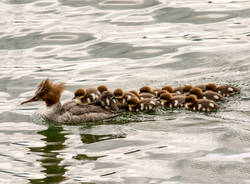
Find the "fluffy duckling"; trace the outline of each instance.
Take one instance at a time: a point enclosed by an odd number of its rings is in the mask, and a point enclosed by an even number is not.
[[[185,104],[185,96],[183,95],[174,96],[170,93],[167,92],[163,93],[160,95],[161,106],[162,105],[166,107],[175,108],[179,108],[184,106]]]
[[[149,93],[154,95],[154,93],[152,89],[148,86],[144,86],[139,89],[139,94],[144,93]]]
[[[151,99],[138,100],[140,99],[137,97],[131,97],[133,98],[129,99],[127,103],[128,103],[129,111],[133,112],[137,112],[141,111],[146,112],[154,112],[157,106],[158,106],[155,100]]]
[[[113,93],[117,101],[119,109],[120,108],[126,108],[127,106],[127,101],[131,98],[135,96],[136,96],[136,95],[130,92],[125,92],[121,89],[119,88],[115,90],[114,91]]]
[[[174,93],[174,88],[173,87],[168,85],[169,86],[165,86],[161,89],[164,90],[165,90],[169,92],[170,93]]]
[[[117,102],[113,93],[109,91],[104,91],[101,95],[100,99],[101,105],[107,109],[108,109],[113,112],[115,112],[119,111],[119,109],[117,103]]]
[[[86,105],[95,104],[99,102],[100,98],[100,94],[98,90],[94,88],[90,88],[84,89],[85,88],[81,88],[77,89],[74,93],[74,95],[73,99],[75,99],[76,103],[79,105]]]
[[[139,93],[135,90],[130,90],[129,92],[134,94],[135,96],[139,97]]]
[[[181,86],[174,88],[173,92],[179,94],[184,94],[190,92],[190,90],[194,87],[191,85],[184,85],[186,86]]]
[[[216,92],[212,91],[208,90],[210,91],[201,92],[203,91],[199,88],[196,87],[194,88],[190,91],[190,94],[196,95],[198,99],[207,99],[212,100],[216,102],[220,101],[224,101],[226,99],[223,96]]]
[[[211,90],[216,92],[220,94],[225,97],[232,96],[238,93],[240,93],[240,89],[236,87],[230,85],[226,85],[218,86],[215,84],[208,84],[206,87],[207,90]]]
[[[97,89],[101,94],[106,91],[108,91],[108,90],[107,86],[103,85],[101,85],[97,87]]]
[[[154,99],[155,97],[153,94],[149,93],[141,93],[140,92],[139,97],[140,100],[147,99]]]
[[[194,111],[198,111],[209,112],[216,111],[219,107],[219,105],[214,102],[214,101],[206,99],[196,99],[198,98],[194,95],[191,95],[186,97],[186,106],[185,104],[186,109],[192,110]]]

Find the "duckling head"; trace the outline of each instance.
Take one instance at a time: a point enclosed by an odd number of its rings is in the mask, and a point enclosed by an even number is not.
[[[202,96],[203,93],[201,89],[197,87],[194,88],[190,90],[190,94],[195,95],[198,97]]]
[[[162,93],[160,96],[160,100],[162,105],[163,105],[168,102],[172,100],[171,99],[174,97],[168,92],[164,92],[166,93]]]
[[[82,88],[77,89],[74,93],[74,95],[73,99],[75,99],[76,103],[81,105],[83,103],[81,102],[83,98],[84,99],[86,97],[87,93],[86,89]]]
[[[105,91],[109,91],[108,90],[107,86],[103,85],[101,85],[97,87],[97,89],[101,94]]]
[[[152,93],[152,89],[148,86],[144,86],[140,88],[139,93]]]
[[[169,93],[173,93],[174,91],[174,90],[172,86],[165,86],[161,89],[163,90],[167,90]]]
[[[139,97],[139,93],[135,90],[130,90],[132,91],[128,91],[131,93],[138,97]]]
[[[122,89],[118,88],[119,89],[114,90],[113,95],[114,93],[115,98],[120,99],[122,99],[124,96],[124,91]]]
[[[185,96],[185,101],[186,103],[190,103],[193,104],[197,102],[197,97],[194,95],[192,94],[190,95],[186,97]]]
[[[206,86],[206,90],[216,91],[217,87],[217,85],[213,83],[208,84]]]
[[[194,87],[191,85],[186,85],[183,87],[183,91],[186,92],[190,92],[190,90]]]

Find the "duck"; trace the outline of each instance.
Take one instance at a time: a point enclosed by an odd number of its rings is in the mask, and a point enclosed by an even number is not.
[[[225,97],[232,96],[238,93],[240,93],[240,89],[234,86],[225,84],[225,85],[218,86],[215,84],[211,83],[207,85],[206,88],[207,90],[211,90],[216,92],[220,94]]]
[[[182,95],[174,96],[170,93],[169,92],[165,92],[160,95],[160,101],[162,106],[172,108],[179,108],[184,106],[185,104],[185,100],[186,96]]]
[[[224,101],[225,99],[222,95],[214,91],[210,91],[210,90],[203,92],[202,91],[200,88],[196,87],[194,88],[191,90],[190,89],[190,94],[196,95],[198,99],[207,99],[212,100],[216,102],[220,101]]]
[[[185,108],[189,110],[196,111],[210,112],[217,111],[220,107],[217,103],[211,100],[205,99],[196,99],[198,98],[194,95],[192,94],[188,96],[187,95],[185,102],[186,100]]]
[[[74,99],[63,104],[61,104],[60,99],[63,92],[65,88],[65,84],[61,82],[60,83],[56,83],[47,78],[40,83],[32,98],[25,101],[21,102],[21,105],[28,103],[40,101],[45,101],[46,109],[43,115],[44,118],[55,122],[64,123],[77,123],[95,121],[113,118],[119,114],[115,113],[100,106],[92,105],[81,105],[77,104]]]
[[[100,93],[97,89],[93,88],[89,88],[85,89],[84,88],[81,88],[77,89],[74,93],[73,101],[75,99],[77,104],[81,105],[85,105],[96,104],[99,102],[100,98]]]
[[[133,97],[129,99],[127,103],[128,103],[129,111],[134,112],[153,112],[155,111],[157,106],[158,106],[158,104],[155,100],[151,99],[145,99],[141,100],[137,97]]]

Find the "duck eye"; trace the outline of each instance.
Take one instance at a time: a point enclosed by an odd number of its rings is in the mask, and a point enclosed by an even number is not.
[[[41,97],[45,95],[44,91],[43,93],[42,91],[41,94],[40,92],[38,96]]]

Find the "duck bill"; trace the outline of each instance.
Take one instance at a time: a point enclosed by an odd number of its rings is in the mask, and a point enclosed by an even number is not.
[[[37,96],[34,96],[34,97],[28,100],[21,102],[21,105],[32,102],[34,102],[40,100],[35,97]]]

